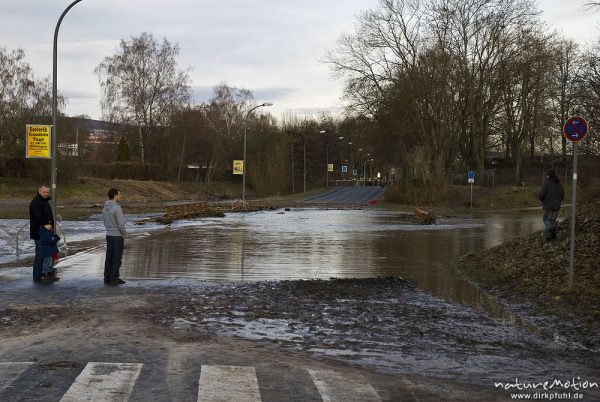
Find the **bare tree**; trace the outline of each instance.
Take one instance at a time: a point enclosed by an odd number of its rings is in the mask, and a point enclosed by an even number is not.
[[[51,112],[51,84],[49,78],[36,79],[29,65],[25,60],[25,52],[20,49],[10,51],[4,48],[0,48],[0,163],[10,159],[20,158],[24,156],[24,145],[23,136],[25,123],[48,123]],[[58,102],[61,109],[64,105],[64,98],[59,95]],[[35,160],[29,163],[36,164]]]
[[[247,90],[229,86],[225,83],[221,83],[213,88],[214,93],[213,97],[205,107],[205,113],[210,131],[212,132],[211,149],[211,156],[208,166],[207,185],[210,189],[210,184],[217,174],[230,164],[232,159],[241,159],[242,153],[241,141],[242,135],[242,131],[247,111],[252,107],[253,97],[252,93]],[[254,118],[253,115],[248,118]]]
[[[600,40],[597,40],[595,45],[586,52],[582,57],[583,63],[578,79],[576,81],[576,102],[571,112],[578,112],[587,116],[592,123],[600,118]],[[600,155],[600,141],[597,135],[589,135],[585,140],[581,142],[581,149],[586,153],[592,154],[597,156]]]
[[[190,96],[189,77],[187,72],[178,70],[175,58],[179,53],[179,45],[172,45],[166,38],[160,43],[149,33],[143,33],[138,37],[133,37],[128,41],[122,40],[114,55],[106,58],[95,70],[99,78],[102,91],[101,105],[105,119],[144,127],[148,136],[156,126],[169,127],[173,113],[188,101]],[[140,144],[144,164],[144,138],[140,128]]]
[[[499,118],[503,107],[501,73],[508,53],[518,52],[519,43],[511,40],[519,30],[538,26],[536,9],[530,0],[380,0],[378,8],[364,13],[360,16],[355,34],[341,36],[335,50],[328,53],[325,60],[331,65],[334,73],[346,79],[346,97],[351,111],[363,114],[375,120],[382,128],[373,132],[383,132],[397,153],[397,165],[404,165],[411,179],[430,180],[444,176],[459,154],[462,158],[463,164],[480,171],[484,170],[486,154],[492,145],[492,139],[499,129]]]
[[[556,67],[554,39],[552,34],[546,34],[540,29],[534,29],[529,25],[518,29],[513,37],[509,39],[511,44],[503,56],[500,77],[498,84],[502,98],[503,112],[499,118],[506,147],[506,154],[512,158],[515,170],[515,181],[520,184],[524,178],[522,172],[524,151],[529,139],[530,157],[534,157],[536,150],[536,140],[540,133],[547,132],[552,126],[551,100]]]
[[[555,78],[554,93],[551,99],[553,106],[556,121],[555,129],[550,131],[557,137],[561,138],[561,147],[563,162],[566,162],[567,154],[567,140],[562,134],[562,128],[567,119],[579,108],[578,101],[579,96],[577,92],[581,85],[578,85],[582,79],[583,68],[585,63],[581,50],[578,44],[571,40],[561,40],[557,42],[555,49],[554,60],[556,66],[555,73]],[[550,140],[549,144],[550,152],[554,153],[554,141]]]

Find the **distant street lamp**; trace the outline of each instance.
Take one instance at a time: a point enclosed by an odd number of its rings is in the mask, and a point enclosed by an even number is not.
[[[306,165],[306,135],[304,135],[303,155],[303,190],[304,194],[306,191],[306,187],[307,177],[306,172],[307,174]],[[320,130],[319,133],[323,134],[327,132],[324,130]]]
[[[59,28],[64,17],[71,8],[82,0],[75,0],[65,9],[59,18],[55,28],[53,44],[53,70],[52,93],[52,127],[51,146],[52,150],[51,169],[51,206],[53,214],[56,220],[56,192],[57,170],[56,164],[57,154],[57,73],[57,44]]]
[[[306,137],[304,134],[303,153],[303,193],[306,193]]]
[[[329,171],[328,154],[329,141],[327,139],[326,146],[326,188],[330,187],[329,186],[328,173]],[[326,134],[327,132],[326,130],[322,130],[318,133],[322,134]]]
[[[368,162],[370,162],[374,161],[374,159],[370,159],[366,161],[363,166],[363,174],[364,186],[366,186],[366,166]]]
[[[329,181],[328,177],[329,169],[329,161],[328,156],[329,152],[328,151],[329,145],[329,141],[327,141],[326,146],[326,185],[327,189],[329,186]],[[320,133],[323,134],[327,132],[326,130],[321,130]],[[338,139],[339,140],[345,139],[343,138],[345,137],[342,136],[338,137]],[[341,161],[341,157],[340,155],[340,159]]]
[[[245,206],[245,194],[246,172],[247,169],[246,164],[246,154],[247,132],[247,121],[251,113],[256,109],[262,107],[272,106],[274,104],[271,102],[266,102],[256,106],[250,109],[246,115],[244,122],[244,135],[243,158],[243,184],[242,201]]]

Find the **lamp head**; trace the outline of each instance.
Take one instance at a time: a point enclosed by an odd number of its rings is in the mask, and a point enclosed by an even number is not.
[[[273,104],[273,102],[265,102],[260,106],[272,106]]]

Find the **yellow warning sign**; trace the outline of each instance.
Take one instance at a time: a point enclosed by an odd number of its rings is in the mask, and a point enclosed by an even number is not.
[[[233,163],[233,174],[236,175],[243,175],[244,169],[244,167],[243,160],[234,160]]]
[[[328,164],[328,172],[333,172],[334,170],[334,164]]]
[[[26,125],[26,158],[45,158],[49,159],[52,158],[50,149],[51,145],[51,130],[52,126],[48,125]]]

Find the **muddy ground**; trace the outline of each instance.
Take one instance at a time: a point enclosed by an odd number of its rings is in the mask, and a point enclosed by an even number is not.
[[[331,360],[397,379],[398,383],[410,377],[422,400],[491,400],[504,396],[493,387],[494,382],[525,378],[535,381],[570,378],[574,375],[597,381],[600,376],[600,360],[597,355],[570,342],[561,342],[474,309],[446,302],[415,288],[401,278],[358,279],[230,283],[185,282],[133,283],[117,288],[88,283],[67,282],[29,287],[20,280],[3,284],[0,296],[0,336],[6,345],[28,345],[33,334],[50,334],[53,346],[73,347],[71,336],[105,339],[113,336],[102,336],[102,331],[128,334],[138,344],[145,344],[153,336],[177,344],[193,344],[245,342],[261,350],[277,350],[310,359]],[[12,353],[0,346],[0,359]],[[116,337],[110,345],[112,351],[121,340]],[[28,357],[45,361],[43,356]],[[590,395],[600,398],[595,389]]]
[[[600,351],[600,262],[597,255],[600,250],[600,201],[595,201],[578,205],[575,230],[575,256],[573,268],[573,287],[569,289],[570,221],[571,207],[564,208],[563,214],[569,217],[559,225],[556,240],[546,242],[541,231],[488,250],[461,258],[458,262],[459,268],[471,279],[521,314],[528,314],[541,325],[555,328],[593,350]]]

